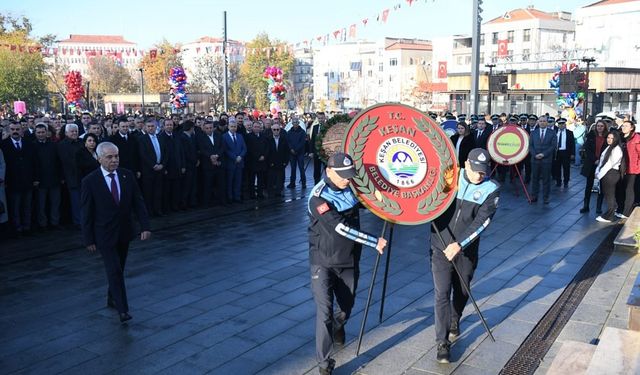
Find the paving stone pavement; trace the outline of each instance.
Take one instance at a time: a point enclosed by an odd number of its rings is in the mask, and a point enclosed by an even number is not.
[[[106,282],[102,262],[79,247],[79,239],[64,233],[2,244],[0,259],[0,373],[39,374],[204,374],[317,374],[314,343],[314,306],[309,289],[306,201],[303,190],[287,192],[286,201],[249,202],[231,209],[200,210],[153,220],[154,235],[152,241],[132,243],[127,263],[126,280],[133,321],[122,326],[113,311],[105,307]],[[511,184],[504,187],[498,214],[482,238],[480,259],[471,288],[497,340],[491,343],[471,306],[467,306],[461,325],[462,335],[452,347],[452,365],[441,365],[434,361],[433,288],[428,259],[428,225],[395,227],[383,322],[378,323],[383,274],[378,274],[361,355],[355,358],[355,340],[361,322],[376,252],[367,248],[363,254],[357,302],[347,328],[347,346],[336,354],[336,374],[497,374],[612,227],[595,221],[595,214],[580,215],[584,178],[577,177],[567,190],[553,188],[551,204],[528,205],[523,196],[515,197]],[[623,304],[630,287],[628,276],[640,267],[633,256],[614,254],[587,296],[559,339],[594,339],[604,325],[621,326],[625,318]],[[380,233],[382,221],[369,213],[363,213],[362,228],[372,233]],[[543,363],[550,363],[557,348],[555,344]]]

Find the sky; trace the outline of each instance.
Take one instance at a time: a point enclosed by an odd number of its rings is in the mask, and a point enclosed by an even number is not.
[[[66,39],[71,34],[123,35],[126,40],[137,43],[139,48],[146,49],[165,38],[172,43],[188,43],[203,36],[222,37],[222,11],[227,11],[228,38],[248,42],[261,32],[265,32],[271,37],[294,44],[310,40],[356,24],[358,39],[376,40],[386,37],[419,38],[424,39],[457,34],[471,34],[473,0],[414,0],[410,6],[407,0],[323,0],[319,1],[289,0],[273,1],[239,0],[136,0],[110,0],[103,2],[72,0],[49,1],[45,0],[0,0],[0,13],[28,17],[34,26],[33,35],[39,36],[51,33],[57,36],[59,40]],[[576,9],[592,3],[597,0],[483,0],[483,22],[502,15],[507,11],[534,4],[537,9],[548,12],[567,11],[575,14]],[[390,10],[386,24],[375,20],[385,8]],[[365,27],[361,21],[365,18],[369,19]]]

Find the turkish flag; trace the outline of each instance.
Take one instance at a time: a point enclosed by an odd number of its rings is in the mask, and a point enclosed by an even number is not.
[[[349,29],[349,38],[356,38],[356,24],[352,24]]]
[[[157,56],[157,50],[155,49],[151,50],[150,50],[149,54],[151,59],[155,59]]]
[[[505,40],[498,40],[498,49],[497,56],[501,58],[507,57],[508,55],[508,39],[503,39]]]
[[[438,63],[438,72],[437,77],[440,79],[446,79],[447,77],[447,62],[445,61],[441,61],[439,62]]]
[[[388,18],[389,13],[389,9],[385,9],[382,13],[382,22],[385,23],[386,23],[386,22]]]

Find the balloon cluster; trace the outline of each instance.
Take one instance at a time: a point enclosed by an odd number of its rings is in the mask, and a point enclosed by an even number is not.
[[[568,64],[564,62],[561,66],[557,66],[551,80],[549,80],[550,87],[553,88],[557,96],[556,103],[560,108],[573,108],[578,115],[582,115],[582,106],[585,96],[585,91],[587,87],[586,76],[584,73],[580,72],[578,65],[574,63]],[[577,91],[566,93],[562,93],[560,87],[560,75],[571,73],[578,77],[577,84]]]
[[[82,74],[78,71],[69,71],[64,77],[65,82],[66,86],[66,99],[68,103],[70,111],[74,113],[77,108],[80,108],[80,100],[84,95],[84,89],[82,83]]]
[[[265,70],[263,74],[263,78],[267,81],[268,85],[268,91],[267,95],[270,101],[270,112],[274,115],[281,111],[279,101],[285,99],[287,91],[283,83],[283,71],[279,68],[275,66],[268,66]]]
[[[187,78],[184,69],[181,67],[174,67],[170,69],[170,76],[169,81],[170,87],[170,101],[171,105],[174,110],[180,109],[186,107],[188,100],[185,89],[185,86],[187,82]]]

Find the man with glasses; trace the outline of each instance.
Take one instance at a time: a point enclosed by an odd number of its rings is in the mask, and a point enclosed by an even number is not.
[[[280,124],[274,123],[271,127],[272,136],[269,140],[268,165],[269,165],[268,174],[268,178],[269,196],[282,196],[282,191],[284,186],[285,176],[285,169],[289,161],[289,147],[285,136],[281,134],[282,130]]]
[[[537,202],[540,188],[540,181],[542,179],[544,204],[548,204],[549,202],[552,161],[556,149],[557,141],[555,132],[551,129],[546,128],[548,124],[545,116],[541,116],[538,120],[536,129],[531,133],[530,140],[530,149],[532,172],[532,196],[531,203]]]

